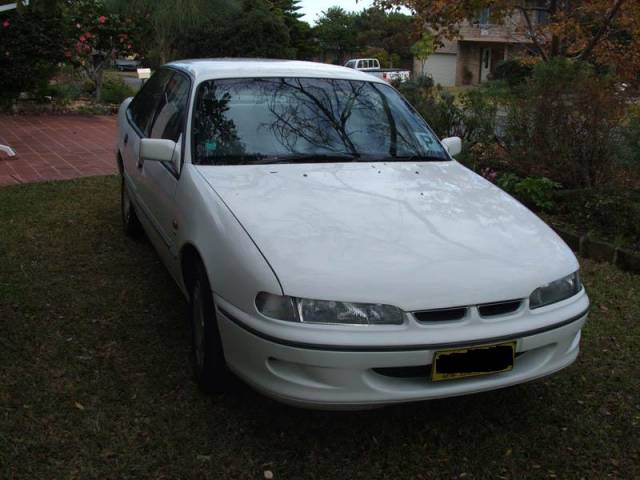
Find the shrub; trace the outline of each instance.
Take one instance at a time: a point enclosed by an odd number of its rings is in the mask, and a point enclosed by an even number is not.
[[[474,89],[457,96],[439,87],[435,87],[433,81],[428,77],[419,77],[413,80],[396,84],[398,89],[426,120],[440,138],[455,136],[460,136],[467,145],[473,145],[479,142],[486,142],[494,138],[497,105],[488,89]]]
[[[613,79],[597,75],[591,65],[563,60],[535,65],[531,78],[514,89],[506,104],[507,116],[504,134],[502,139],[516,162],[522,165],[528,175],[549,177],[571,187],[591,187],[604,185],[611,181],[616,159],[615,153],[620,141],[620,125],[623,120],[626,108],[625,98],[617,93]]]
[[[527,78],[531,77],[533,71],[533,67],[515,59],[507,60],[501,62],[496,65],[493,75],[493,79],[506,81],[508,85],[513,86],[523,83]]]
[[[640,248],[640,190],[610,190],[579,190],[561,192],[556,195],[557,199],[558,211],[568,222],[579,226],[582,231],[596,231],[602,236],[616,240],[621,239]]]
[[[109,104],[119,104],[127,98],[135,95],[135,92],[119,78],[107,78],[104,83],[102,89],[100,101]]]
[[[498,177],[496,184],[505,191],[513,195],[526,205],[532,208],[540,210],[549,211],[554,208],[554,192],[562,186],[545,177],[528,177],[523,179],[512,173],[507,173]]]
[[[65,29],[60,25],[64,23],[60,14],[53,12],[42,12],[31,8],[27,8],[20,12],[13,11],[9,14],[3,14],[0,18],[0,103],[8,104],[18,97],[21,92],[31,92],[36,90],[45,91],[48,82],[57,69],[57,64],[64,59]]]

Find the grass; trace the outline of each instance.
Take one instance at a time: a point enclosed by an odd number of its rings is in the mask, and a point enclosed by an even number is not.
[[[583,261],[584,278],[595,307],[584,333],[583,352],[577,364],[554,377],[509,389],[465,397],[400,406],[360,413],[335,413],[298,410],[275,403],[242,386],[222,397],[206,397],[195,388],[189,368],[184,301],[148,243],[127,240],[120,230],[118,183],[114,176],[66,182],[0,188],[0,448],[0,479],[248,478],[263,479],[265,469],[273,472],[275,479],[586,478],[640,478],[640,278],[601,264]]]

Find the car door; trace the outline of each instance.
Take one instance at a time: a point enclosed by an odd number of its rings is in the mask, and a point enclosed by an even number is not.
[[[175,194],[180,175],[185,122],[188,108],[191,85],[191,81],[189,77],[181,72],[175,71],[166,84],[165,89],[156,109],[156,113],[149,132],[149,138],[156,139],[166,139],[176,142],[176,149],[174,153],[174,160],[169,162],[147,161],[141,161],[141,175],[142,189],[150,218],[163,242],[168,254],[167,259],[171,264],[176,257],[176,236],[178,225],[178,214],[175,203]]]
[[[170,70],[160,69],[150,79],[132,101],[126,113],[127,119],[121,143],[121,152],[124,168],[124,177],[135,204],[145,218],[141,219],[144,223],[148,214],[148,201],[144,196],[142,181],[143,172],[140,163],[140,141],[149,135],[152,123],[167,83],[173,74]]]

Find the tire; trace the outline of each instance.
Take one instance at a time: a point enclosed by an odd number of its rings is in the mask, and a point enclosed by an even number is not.
[[[124,176],[121,176],[121,214],[124,232],[128,236],[132,238],[139,238],[142,233],[142,228],[136,213],[127,188]]]
[[[229,389],[230,381],[230,374],[226,366],[221,339],[218,327],[215,304],[207,275],[203,265],[199,263],[191,286],[189,311],[191,331],[192,351],[191,355],[196,381],[201,390],[208,394],[221,393]]]

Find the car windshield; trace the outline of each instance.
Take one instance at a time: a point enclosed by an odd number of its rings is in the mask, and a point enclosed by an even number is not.
[[[200,84],[196,95],[192,128],[193,160],[196,165],[239,165],[250,164],[364,161],[448,161],[449,157],[432,132],[422,119],[394,89],[382,83],[335,79],[291,78],[251,78],[241,79],[208,80]]]

